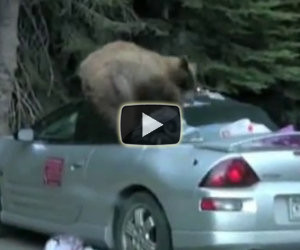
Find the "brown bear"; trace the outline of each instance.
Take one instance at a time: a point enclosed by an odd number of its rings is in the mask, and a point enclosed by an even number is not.
[[[123,104],[131,102],[151,101],[175,103],[180,103],[182,93],[194,87],[196,71],[196,65],[189,63],[186,59],[173,56],[164,56],[152,51],[148,50],[130,42],[120,41],[115,41],[108,44],[90,54],[84,59],[80,65],[78,74],[81,79],[83,92],[87,99],[91,101],[100,113],[105,116],[112,125],[116,128],[119,109]]]

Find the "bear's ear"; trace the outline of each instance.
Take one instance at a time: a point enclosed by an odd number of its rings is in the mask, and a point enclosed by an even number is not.
[[[180,68],[181,68],[187,71],[189,70],[189,63],[188,56],[184,55],[185,56],[181,56],[180,59]]]

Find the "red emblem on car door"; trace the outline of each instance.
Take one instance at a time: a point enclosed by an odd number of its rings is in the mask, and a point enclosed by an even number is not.
[[[44,183],[45,185],[54,186],[61,186],[62,176],[63,171],[64,159],[60,158],[48,158],[46,161],[44,168]]]

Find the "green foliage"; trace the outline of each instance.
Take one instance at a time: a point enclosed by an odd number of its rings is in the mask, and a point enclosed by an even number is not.
[[[19,78],[22,83],[27,75],[36,93],[47,93],[46,97],[63,102],[72,97],[74,86],[73,81],[79,62],[90,52],[108,42],[118,39],[132,40],[144,46],[166,54],[187,55],[199,64],[199,78],[201,83],[213,89],[230,94],[238,94],[246,91],[250,93],[258,93],[275,89],[284,95],[293,109],[297,109],[300,98],[300,63],[299,59],[300,37],[300,0],[245,0],[241,1],[231,0],[168,0],[157,1],[143,0],[63,0],[41,1],[24,0],[21,8],[20,25],[20,61],[24,64]],[[290,120],[295,121],[296,112],[289,112]]]

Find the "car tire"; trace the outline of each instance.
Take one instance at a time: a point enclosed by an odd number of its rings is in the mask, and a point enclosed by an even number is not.
[[[171,235],[168,221],[164,212],[160,206],[150,194],[144,192],[140,192],[134,194],[127,199],[121,202],[119,207],[114,229],[115,249],[120,250],[138,250],[142,249],[157,250],[172,250]]]

